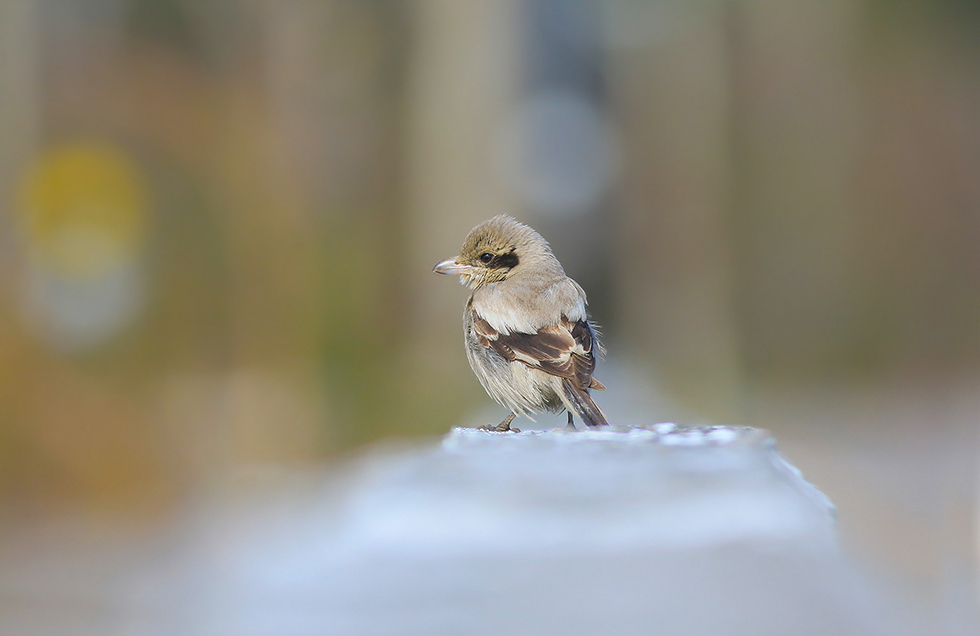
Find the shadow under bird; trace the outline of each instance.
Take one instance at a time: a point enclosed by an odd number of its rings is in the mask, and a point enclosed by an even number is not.
[[[567,411],[569,428],[574,428],[573,413],[589,427],[608,425],[605,416],[590,395],[590,389],[603,390],[604,386],[592,376],[600,348],[595,327],[588,319],[586,294],[575,281],[568,277],[545,239],[533,229],[506,215],[498,215],[476,226],[467,236],[458,256],[438,263],[432,270],[436,273],[459,276],[461,283],[472,290],[463,315],[466,352],[471,368],[490,397],[511,411],[499,425],[487,429],[502,432],[512,430],[510,424],[517,415]]]

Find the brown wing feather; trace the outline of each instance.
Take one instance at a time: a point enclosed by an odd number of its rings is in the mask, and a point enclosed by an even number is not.
[[[594,353],[595,337],[591,328],[585,320],[573,322],[565,318],[557,325],[545,327],[532,334],[524,333],[501,334],[474,311],[473,320],[474,328],[483,346],[493,349],[507,360],[521,362],[550,374],[567,379],[580,389],[597,388],[603,386],[591,377],[596,365]]]

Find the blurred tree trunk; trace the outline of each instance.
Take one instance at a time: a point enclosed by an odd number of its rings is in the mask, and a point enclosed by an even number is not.
[[[612,47],[610,88],[624,131],[623,209],[617,244],[618,320],[622,327],[621,339],[636,348],[636,356],[654,369],[672,395],[694,412],[721,421],[736,421],[740,410],[740,370],[733,290],[734,261],[729,239],[731,172],[730,167],[729,36],[726,12],[678,9],[678,21],[664,29],[656,39]]]
[[[857,17],[854,3],[843,0],[790,7],[776,0],[756,0],[740,3],[734,15],[732,56],[737,62],[732,84],[735,188],[732,207],[740,222],[731,240],[739,256],[738,287],[742,290],[738,305],[747,368],[754,373],[780,374],[834,368],[851,362],[861,322],[855,312],[861,300],[863,279],[854,181],[860,138],[858,87],[854,78],[852,50]]]
[[[16,2],[0,2],[0,125],[3,131],[3,142],[0,146],[0,199],[4,208],[9,208],[14,199],[14,181],[23,169],[25,158],[34,156],[38,139],[40,105],[38,99],[38,38],[37,9],[35,0],[20,0]],[[8,216],[0,219],[0,229],[5,229],[3,242],[9,240],[7,224],[12,220]]]
[[[407,163],[409,172],[408,196],[412,225],[406,225],[404,240],[409,251],[404,262],[393,264],[404,273],[402,278],[413,301],[401,329],[410,335],[404,370],[421,381],[410,384],[416,406],[443,423],[458,421],[460,408],[467,402],[458,397],[462,391],[478,392],[463,355],[461,319],[466,293],[455,281],[430,273],[436,261],[456,255],[466,233],[478,222],[496,214],[515,212],[492,169],[493,134],[515,98],[519,83],[519,3],[515,0],[495,2],[457,2],[453,0],[420,0],[414,4],[414,53],[409,74]]]

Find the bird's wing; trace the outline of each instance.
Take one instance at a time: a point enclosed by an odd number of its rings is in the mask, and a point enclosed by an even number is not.
[[[484,347],[491,348],[508,361],[523,363],[552,375],[567,379],[580,389],[605,389],[603,385],[591,377],[596,365],[594,350],[597,346],[595,332],[586,320],[573,321],[563,317],[559,324],[540,328],[534,333],[513,332],[506,334],[500,333],[473,309],[473,329]]]

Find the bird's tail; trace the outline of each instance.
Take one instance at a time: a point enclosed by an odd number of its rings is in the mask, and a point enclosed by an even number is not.
[[[565,379],[562,384],[567,402],[572,405],[574,411],[585,423],[588,427],[604,426],[609,425],[603,412],[592,399],[587,390],[573,386],[569,380]]]

